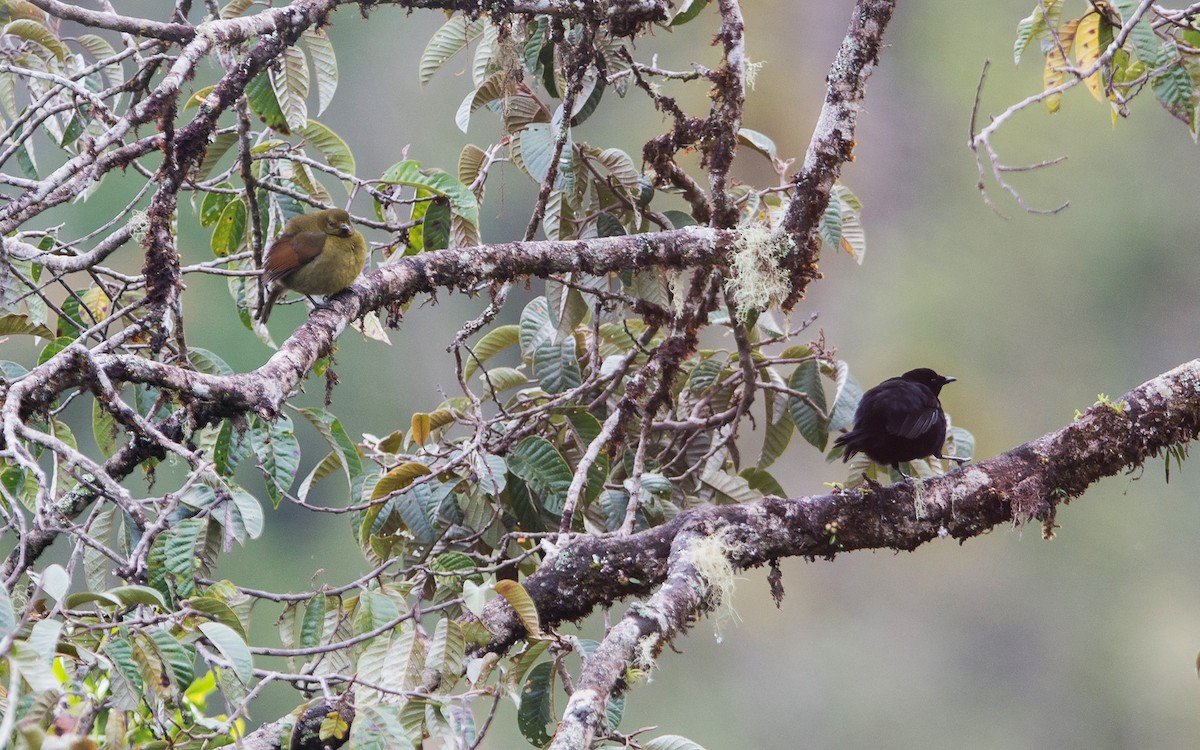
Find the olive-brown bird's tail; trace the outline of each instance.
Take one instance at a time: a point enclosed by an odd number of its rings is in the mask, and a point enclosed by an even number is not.
[[[274,304],[285,289],[280,285],[276,284],[271,286],[268,294],[262,306],[256,313],[256,320],[262,324],[266,324],[268,320]]]

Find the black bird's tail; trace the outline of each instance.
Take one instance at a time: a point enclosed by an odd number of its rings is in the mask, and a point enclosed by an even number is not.
[[[848,462],[851,457],[858,453],[866,451],[867,437],[860,432],[852,429],[836,438],[834,446],[844,446],[844,452],[842,457],[843,463]]]

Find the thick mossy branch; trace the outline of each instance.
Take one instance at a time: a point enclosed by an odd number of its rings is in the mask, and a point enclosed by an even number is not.
[[[925,510],[919,519],[914,508],[916,486],[900,485],[793,499],[773,498],[741,505],[709,506],[686,511],[667,524],[631,536],[579,537],[559,549],[523,584],[536,602],[543,627],[579,620],[599,607],[624,598],[649,596],[667,578],[669,553],[680,533],[722,534],[734,566],[745,570],[787,556],[831,559],[840,553],[861,549],[911,550],[931,540],[947,536],[965,541],[1003,523],[1020,524],[1036,518],[1050,529],[1058,505],[1078,496],[1099,479],[1136,469],[1171,446],[1184,446],[1200,434],[1200,362],[1198,358],[1147,382],[1115,401],[1096,404],[1071,424],[990,459],[919,483]],[[518,619],[501,598],[490,603],[482,618],[494,636],[487,651],[503,652],[525,635]]]

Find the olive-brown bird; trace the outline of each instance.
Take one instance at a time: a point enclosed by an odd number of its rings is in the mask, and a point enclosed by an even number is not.
[[[331,209],[295,216],[287,222],[282,233],[269,246],[263,262],[263,282],[270,285],[268,295],[258,314],[259,321],[266,323],[276,301],[287,288],[306,295],[332,295],[350,286],[362,270],[367,254],[365,238],[351,226],[349,212],[339,209]]]

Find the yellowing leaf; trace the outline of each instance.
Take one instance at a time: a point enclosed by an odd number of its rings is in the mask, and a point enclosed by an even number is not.
[[[381,478],[372,491],[371,500],[374,501],[384,497],[394,492],[406,488],[416,477],[432,473],[430,469],[423,464],[415,462],[406,462],[388,472]]]
[[[185,102],[182,109],[186,111],[197,108],[203,104],[216,87],[215,85],[210,85],[202,88],[193,93]]]
[[[1066,80],[1067,74],[1066,70],[1067,64],[1063,51],[1071,48],[1079,21],[1075,20],[1064,24],[1058,29],[1058,44],[1054,44],[1046,54],[1045,64],[1043,74],[1045,92],[1060,85]],[[1062,93],[1058,92],[1047,97],[1045,101],[1050,113],[1057,112],[1061,104]]]
[[[87,290],[80,296],[83,303],[90,312],[94,321],[98,322],[107,318],[111,305],[111,300],[102,288],[94,286]]]
[[[429,413],[414,413],[411,419],[411,429],[413,441],[418,445],[425,445],[429,440],[431,432],[431,419]]]
[[[1085,71],[1094,65],[1100,57],[1102,52],[1100,44],[1100,28],[1103,21],[1099,13],[1090,12],[1079,21],[1074,40],[1074,53],[1077,66],[1081,71]],[[1102,103],[1106,100],[1103,91],[1104,86],[1100,69],[1084,79],[1084,83],[1097,101]]]
[[[501,596],[505,598],[518,616],[529,635],[535,637],[540,635],[540,622],[536,607],[532,599],[522,585],[512,580],[504,579],[496,582],[495,589]]]

